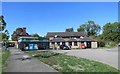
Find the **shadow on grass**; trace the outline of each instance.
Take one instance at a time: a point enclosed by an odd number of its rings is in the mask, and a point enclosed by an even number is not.
[[[60,54],[59,53],[55,53],[46,51],[42,51],[45,53],[40,53],[33,55],[33,57],[37,57],[48,58],[55,56],[59,56]]]

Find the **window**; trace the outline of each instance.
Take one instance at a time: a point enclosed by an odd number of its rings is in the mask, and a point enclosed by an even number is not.
[[[69,46],[72,46],[72,42],[69,42]]]
[[[65,45],[65,42],[62,42],[62,45]]]
[[[76,41],[75,43],[74,41],[74,46],[78,46]]]
[[[34,44],[34,49],[38,49],[38,44]]]
[[[58,47],[60,44],[60,42],[57,42]]]
[[[83,41],[80,43],[85,43]]]
[[[55,44],[55,42],[52,42],[52,44]]]
[[[24,44],[24,49],[29,49],[29,44],[27,43]]]

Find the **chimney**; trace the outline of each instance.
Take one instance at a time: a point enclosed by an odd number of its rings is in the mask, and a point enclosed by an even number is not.
[[[23,35],[26,35],[26,27],[23,27]]]

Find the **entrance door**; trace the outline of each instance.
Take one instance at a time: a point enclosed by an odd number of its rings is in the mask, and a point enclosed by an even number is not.
[[[87,42],[87,48],[91,48],[91,42]]]

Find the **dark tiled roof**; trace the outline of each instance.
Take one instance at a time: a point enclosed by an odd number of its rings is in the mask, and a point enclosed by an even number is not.
[[[65,40],[60,38],[56,38],[58,39],[53,39],[49,41],[51,42],[65,42]]]
[[[47,37],[54,37],[56,35],[60,37],[75,36],[85,36],[87,35],[83,32],[48,32],[46,36]]]
[[[96,41],[90,38],[82,38],[84,39],[79,38],[75,39],[73,38],[67,39],[69,38],[65,39],[60,38],[56,38],[49,41],[52,42],[72,42],[79,41],[79,42],[83,41],[87,42],[88,41]]]
[[[96,41],[90,38],[84,38],[79,41]]]
[[[73,42],[78,40],[76,39],[73,38],[69,39],[69,41],[73,41]]]

